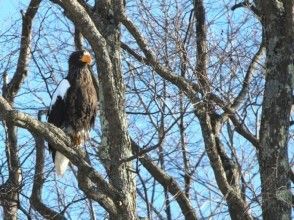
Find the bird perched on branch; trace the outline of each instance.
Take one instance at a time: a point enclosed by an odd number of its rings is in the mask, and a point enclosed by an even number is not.
[[[88,66],[92,60],[90,53],[84,50],[72,52],[69,58],[69,69],[68,74],[59,84],[53,95],[48,115],[48,122],[64,130],[65,133],[70,136],[74,147],[79,147],[83,145],[89,136],[89,130],[93,127],[97,110],[97,94],[92,79],[91,73]],[[48,145],[50,150],[55,164],[55,168],[58,175],[63,175],[68,165],[69,161],[66,157],[56,150],[49,144]]]

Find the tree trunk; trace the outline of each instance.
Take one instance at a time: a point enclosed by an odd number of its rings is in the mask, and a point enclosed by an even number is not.
[[[289,171],[288,150],[288,143],[289,121],[292,102],[292,95],[294,71],[293,55],[294,53],[294,34],[293,29],[294,25],[293,18],[293,0],[283,1],[261,0],[259,5],[262,12],[262,21],[265,33],[266,47],[267,52],[266,57],[266,77],[260,132],[260,144],[259,159],[262,193],[262,210],[264,219],[281,219],[285,220],[291,218],[291,204],[290,181],[288,175]]]
[[[97,3],[96,8],[96,13],[100,16],[99,23],[99,29],[102,35],[105,39],[107,43],[107,48],[112,65],[112,73],[104,73],[102,70],[99,74],[99,88],[101,120],[101,125],[103,132],[102,143],[101,147],[106,155],[108,162],[106,168],[111,183],[121,194],[121,201],[115,201],[118,208],[118,214],[114,216],[110,216],[110,220],[122,220],[126,219],[131,220],[136,219],[136,191],[134,173],[132,162],[119,162],[132,156],[131,143],[127,131],[127,126],[125,110],[125,89],[122,76],[121,65],[120,32],[120,23],[118,18],[121,8],[114,3],[110,5],[106,4],[107,2],[102,1]]]

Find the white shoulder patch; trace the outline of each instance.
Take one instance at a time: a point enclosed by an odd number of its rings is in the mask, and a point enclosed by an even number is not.
[[[63,100],[65,96],[69,87],[70,87],[70,84],[68,80],[67,79],[63,79],[59,84],[54,93],[53,94],[50,106],[50,110],[51,109],[53,105],[54,105],[56,101],[58,96],[60,96]]]

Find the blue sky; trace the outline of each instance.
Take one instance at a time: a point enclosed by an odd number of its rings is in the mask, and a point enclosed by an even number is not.
[[[4,20],[4,26],[7,22],[9,24],[13,19],[14,21],[16,17],[19,17],[20,19],[20,10],[25,10],[28,1],[27,0],[23,0],[21,4],[20,1],[10,0],[1,0],[0,3],[0,18],[2,23]],[[2,24],[1,22],[0,31],[3,26],[3,22]]]

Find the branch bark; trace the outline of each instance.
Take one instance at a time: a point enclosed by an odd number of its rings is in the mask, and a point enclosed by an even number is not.
[[[77,167],[79,171],[85,173],[90,180],[97,186],[97,190],[108,197],[111,200],[119,202],[123,196],[120,192],[115,189],[112,185],[105,181],[103,177],[98,173],[81,157],[82,153],[77,152],[77,149],[73,149],[68,146],[72,146],[70,139],[62,130],[48,123],[44,123],[32,118],[28,115],[12,109],[12,108],[9,104],[4,98],[0,96],[0,117],[5,121],[9,121],[15,126],[21,127],[26,129],[33,134],[38,135],[48,141],[54,147],[60,152],[66,156]],[[105,203],[105,200],[100,200],[100,198],[96,196],[96,201],[103,204],[105,207],[113,205],[113,203]],[[108,211],[115,208],[109,207]]]
[[[178,184],[175,180],[156,165],[155,165],[149,157],[146,154],[138,158],[141,163],[148,171],[168,192],[174,196],[184,215],[186,220],[187,219],[192,220],[196,220],[197,218],[196,213],[185,194],[180,188]],[[133,154],[140,154],[140,148],[133,140],[132,142],[132,146]]]
[[[200,87],[201,87],[201,91],[204,95],[211,92],[210,84],[207,75],[207,70],[206,66],[207,62],[207,35],[206,26],[205,21],[206,23],[205,11],[203,3],[203,0],[195,0],[194,3],[194,7],[196,23],[196,31],[197,37],[196,35],[197,52],[196,71],[196,75],[198,79]]]
[[[130,19],[125,15],[122,15],[122,19],[121,21],[122,23],[128,30],[136,40],[136,41],[140,48],[143,52],[145,56],[145,58],[139,60],[143,60],[150,66],[162,77],[175,85],[185,92],[187,94],[191,94],[192,97],[195,92],[194,89],[195,88],[199,87],[197,85],[193,85],[184,78],[173,73],[163,66],[158,62],[157,61],[155,55],[148,45],[145,39],[141,36],[140,32]],[[129,48],[124,47],[127,51]],[[135,58],[138,57],[139,56],[135,56]]]
[[[65,218],[62,214],[55,211],[51,209],[42,202],[42,191],[43,185],[45,181],[43,174],[44,170],[44,157],[45,145],[44,140],[40,136],[34,135],[36,150],[36,161],[34,179],[31,197],[30,201],[34,209],[40,213],[45,219],[64,220]],[[48,112],[46,111],[39,111],[38,115],[38,119],[40,122],[42,114],[46,114]]]
[[[211,118],[211,113],[205,112],[199,112],[198,115],[201,126],[203,136],[206,150],[208,156],[219,188],[226,200],[228,204],[230,213],[232,219],[237,219],[242,220],[244,219],[249,220],[253,219],[249,212],[249,208],[245,201],[243,200],[241,196],[232,185],[230,185],[228,176],[226,174],[226,170],[223,161],[225,162],[221,156],[217,144],[218,136],[218,132],[220,128],[220,124],[212,117]],[[231,169],[230,172],[234,172]]]
[[[285,1],[259,0],[257,2],[260,7],[262,15],[262,22],[265,33],[266,59],[266,74],[264,96],[262,107],[261,124],[259,133],[260,135],[260,141],[259,160],[261,180],[262,196],[262,210],[264,219],[291,219],[291,208],[292,200],[291,198],[289,172],[290,168],[288,157],[289,121],[292,104],[292,99],[294,68],[294,1]]]
[[[30,57],[31,32],[32,28],[32,23],[35,16],[39,7],[39,5],[41,1],[39,0],[31,0],[31,1],[29,5],[25,14],[23,14],[22,21],[23,19],[22,26],[22,30],[20,48],[19,56],[17,66],[15,73],[13,77],[5,89],[5,96],[9,102],[12,102],[15,96],[18,92],[22,83],[27,75],[27,65],[29,61]]]

